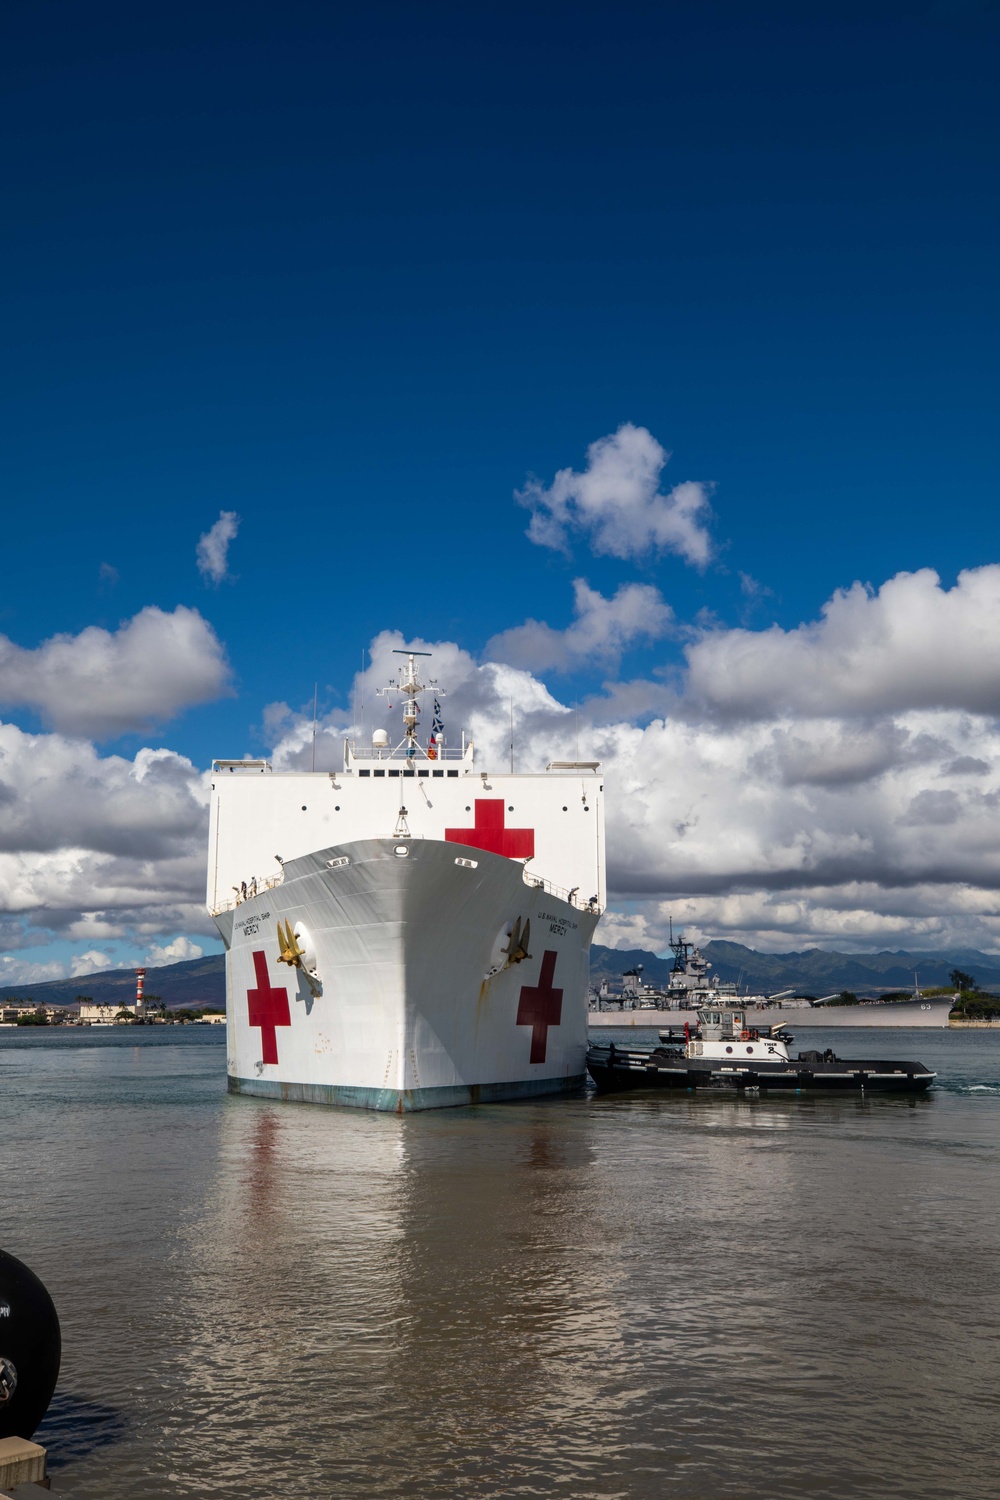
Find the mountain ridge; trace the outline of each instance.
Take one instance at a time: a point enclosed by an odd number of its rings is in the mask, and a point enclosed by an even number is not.
[[[220,953],[157,967],[146,966],[146,995],[156,995],[170,1008],[197,1006],[223,1007],[225,1000],[225,955]],[[85,995],[97,1003],[129,1004],[135,999],[136,981],[134,968],[113,970],[65,979],[15,985],[0,986],[0,1002],[16,999],[60,1006],[73,1005],[78,995]]]
[[[957,966],[972,974],[981,989],[1000,989],[1000,957],[965,947],[924,953],[905,950],[850,953],[812,948],[800,952],[766,953],[726,940],[712,940],[702,950],[719,979],[739,983],[743,991],[769,993],[794,987],[816,995],[847,989],[870,993],[913,988],[914,969],[923,988],[949,984],[949,972]],[[146,969],[146,990],[162,999],[168,1008],[207,1006],[221,1008],[225,1002],[225,954],[212,954],[196,959]],[[18,999],[62,1006],[73,1004],[81,993],[99,1003],[129,1003],[135,996],[135,969],[116,969],[95,974],[29,984],[0,986],[0,1001]],[[613,949],[594,943],[591,956],[591,981],[619,977],[627,970],[643,964],[643,977],[648,983],[665,984],[674,960],[643,949]]]
[[[981,988],[1000,988],[1000,956],[966,948],[922,952],[881,950],[867,953],[845,953],[817,948],[783,953],[764,953],[727,940],[711,940],[702,950],[718,979],[736,983],[747,993],[769,993],[794,988],[810,993],[831,993],[843,989],[873,993],[914,988],[914,971],[922,988],[948,985],[950,972],[958,967],[972,974]],[[592,948],[591,979],[618,977],[641,962],[646,983],[664,984],[674,961],[644,949],[611,949],[595,943]]]

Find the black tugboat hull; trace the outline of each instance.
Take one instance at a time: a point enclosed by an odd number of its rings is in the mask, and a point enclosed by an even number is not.
[[[796,1062],[775,1064],[761,1063],[753,1068],[726,1066],[715,1060],[692,1059],[664,1060],[631,1052],[609,1060],[606,1047],[589,1051],[586,1065],[595,1084],[601,1092],[656,1090],[809,1093],[819,1092],[916,1094],[926,1092],[936,1075],[916,1062],[892,1062],[869,1060],[839,1060],[806,1065]]]

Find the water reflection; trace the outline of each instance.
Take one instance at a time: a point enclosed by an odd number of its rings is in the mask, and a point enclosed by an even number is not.
[[[121,1442],[128,1432],[128,1421],[123,1409],[104,1402],[82,1399],[70,1393],[56,1391],[36,1440],[53,1451],[58,1468],[90,1457]]]
[[[188,1286],[183,1319],[191,1337],[177,1364],[196,1369],[201,1412],[187,1466],[203,1474],[212,1454],[226,1451],[228,1483],[253,1490],[263,1443],[294,1470],[339,1493],[428,1493],[516,1454],[521,1467],[526,1443],[539,1441],[543,1466],[552,1463],[544,1431],[579,1415],[578,1441],[592,1443],[594,1380],[579,1366],[580,1353],[613,1365],[622,1337],[613,1298],[616,1251],[594,1215],[587,1188],[595,1160],[584,1113],[573,1127],[560,1109],[465,1111],[400,1119],[233,1100],[224,1115],[217,1193],[190,1229],[192,1259],[203,1268]]]
[[[107,1444],[64,1448],[65,1485],[80,1500],[214,1496],[243,1500],[289,1492],[312,1496],[656,1496],[938,1496],[989,1494],[998,1293],[981,1269],[995,1258],[1000,1232],[995,1194],[1000,1106],[991,1097],[941,1093],[935,1100],[613,1098],[387,1117],[226,1097],[213,1071],[185,1073],[165,1052],[134,1083],[130,1057],[106,1088],[90,1069],[53,1071],[26,1139],[44,1142],[29,1177],[44,1184],[30,1221],[53,1258],[30,1256],[53,1286],[67,1335],[66,1392],[104,1407],[90,1429]],[[968,1088],[1000,1078],[1000,1047],[992,1073],[966,1058]],[[74,1435],[70,1410],[55,1419],[61,1441]],[[27,1197],[15,1162],[11,1194]]]
[[[923,1112],[850,1100],[810,1100],[798,1112],[785,1101],[638,1098],[389,1118],[233,1101],[224,1114],[216,1196],[190,1230],[192,1256],[204,1266],[184,1309],[201,1400],[199,1431],[187,1434],[186,1470],[201,1475],[225,1452],[230,1493],[252,1495],[264,1451],[310,1493],[527,1495],[566,1485],[575,1494],[694,1495],[733,1472],[735,1444],[749,1494],[802,1494],[804,1452],[830,1453],[832,1493],[865,1493],[865,1474],[902,1464],[914,1488],[913,1421],[932,1426],[949,1394],[941,1381],[912,1378],[947,1264],[946,1222],[923,1198]],[[921,1465],[934,1467],[933,1441],[923,1434]],[[889,1391],[893,1416],[880,1417]]]

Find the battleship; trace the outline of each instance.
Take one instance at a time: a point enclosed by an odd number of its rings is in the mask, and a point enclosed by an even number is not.
[[[576,1089],[586,1081],[589,948],[605,902],[603,783],[599,762],[551,761],[544,771],[522,773],[478,765],[473,743],[447,744],[436,683],[420,681],[419,651],[404,651],[405,665],[387,689],[402,705],[402,737],[395,745],[384,728],[345,744],[342,771],[277,772],[264,760],[216,760],[212,767],[207,904],[226,946],[228,1086],[231,1092],[284,1100],[402,1111],[544,1095]],[[434,692],[433,730],[424,740],[419,733],[422,694]]]
[[[915,988],[913,1000],[841,1005],[829,1003],[838,997],[830,995],[818,1001],[796,998],[790,989],[773,995],[741,995],[736,984],[711,975],[712,965],[697,946],[680,936],[675,938],[671,922],[669,945],[675,958],[665,988],[659,989],[643,984],[640,967],[624,974],[621,996],[610,997],[606,982],[595,996],[588,1020],[591,1027],[645,1028],[657,1025],[656,1013],[666,1010],[692,1010],[738,1004],[745,1010],[749,1025],[766,1028],[775,1022],[774,1011],[785,1011],[796,1028],[886,1027],[895,1028],[948,1028],[954,996],[926,998]]]

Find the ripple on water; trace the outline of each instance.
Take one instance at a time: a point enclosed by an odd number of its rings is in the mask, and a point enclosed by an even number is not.
[[[691,1497],[966,1496],[991,1493],[998,1291],[981,1270],[996,1259],[1000,1036],[977,1050],[948,1036],[920,1038],[919,1056],[948,1082],[928,1101],[668,1099],[578,1100],[388,1117],[228,1098],[217,1045],[20,1048],[0,1055],[0,1123],[8,1143],[0,1221],[4,1244],[36,1267],[57,1298],[66,1342],[61,1388],[41,1434],[76,1500],[273,1495]]]

